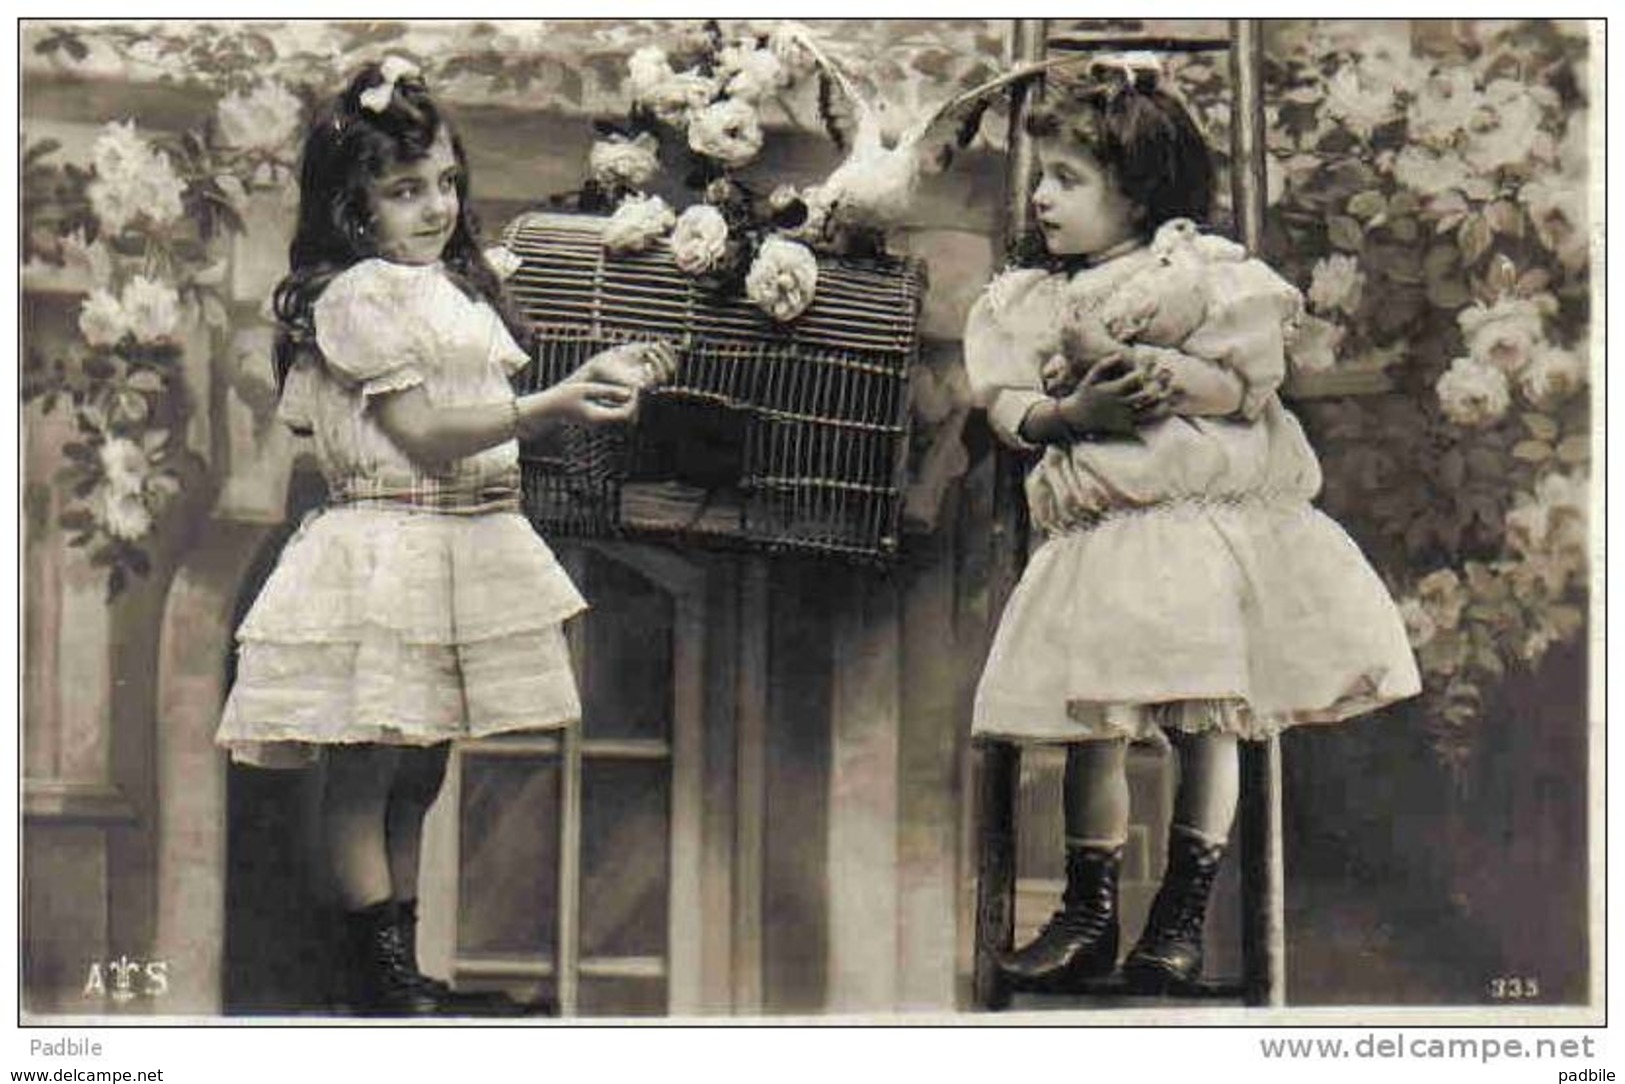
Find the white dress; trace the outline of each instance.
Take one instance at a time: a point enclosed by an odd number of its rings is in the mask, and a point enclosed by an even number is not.
[[[1302,303],[1295,289],[1255,259],[1215,267],[1205,319],[1181,349],[1235,371],[1246,390],[1236,417],[1172,417],[1141,427],[1138,440],[1101,440],[1047,448],[1025,483],[1032,522],[1045,535],[1005,608],[977,691],[972,730],[981,735],[1049,741],[1160,737],[1161,728],[1230,731],[1247,738],[1265,738],[1291,725],[1338,721],[1419,692],[1419,678],[1401,618],[1386,588],[1342,528],[1309,504],[1321,485],[1320,467],[1298,423],[1275,394],[1285,372],[1284,344]],[[1067,277],[1039,270],[1014,271],[995,280],[972,309],[965,334],[965,358],[974,393],[1002,440],[1024,447],[1017,430],[1027,411],[1041,399],[1039,368],[1057,347],[1060,323],[1069,305],[1101,304],[1151,256],[1142,249]]]
[[[439,265],[411,266],[370,259],[336,276],[313,307],[318,353],[306,352],[290,372],[280,411],[285,422],[311,436],[334,503],[303,522],[237,632],[239,666],[216,739],[240,760],[274,768],[312,763],[323,745],[358,742],[421,745],[512,730],[555,727],[579,720],[580,706],[562,624],[586,604],[547,546],[517,510],[479,510],[511,504],[518,482],[518,448],[512,441],[432,470],[415,464],[381,431],[369,406],[378,394],[421,385],[437,407],[506,401],[512,394],[507,377],[528,361],[490,305],[465,296]]]

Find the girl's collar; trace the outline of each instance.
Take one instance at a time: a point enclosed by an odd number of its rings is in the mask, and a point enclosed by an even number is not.
[[[1070,276],[1082,271],[1098,267],[1146,248],[1148,243],[1144,238],[1134,236],[1093,254],[1052,257],[1050,263],[1051,269]]]
[[[1145,247],[1147,243],[1145,239],[1138,236],[1133,236],[1107,248],[1083,258],[1083,267],[1095,267],[1107,263]]]

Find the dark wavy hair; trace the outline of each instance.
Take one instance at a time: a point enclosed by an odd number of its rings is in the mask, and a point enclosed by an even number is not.
[[[1029,114],[1024,129],[1038,139],[1060,139],[1092,156],[1142,212],[1136,226],[1147,241],[1161,224],[1175,218],[1187,218],[1206,225],[1212,213],[1215,173],[1211,152],[1204,136],[1182,102],[1160,85],[1160,77],[1152,71],[1112,72],[1105,77],[1093,68],[1088,76],[1053,81],[1045,102]],[[1045,255],[1041,237],[1035,235],[1018,239],[1014,255],[1022,262],[1035,262]]]
[[[443,130],[448,136],[457,164],[458,220],[444,251],[443,262],[453,281],[472,299],[490,302],[520,345],[529,351],[533,333],[482,254],[478,223],[469,205],[466,152],[455,130],[437,106],[423,80],[415,74],[399,77],[386,107],[375,111],[360,104],[363,93],[385,82],[381,64],[369,62],[354,75],[344,90],[316,116],[302,149],[297,227],[289,250],[289,271],[273,292],[273,306],[278,323],[274,363],[279,388],[301,349],[314,348],[313,306],[332,279],[356,263],[376,255],[367,229],[373,214],[367,200],[367,184],[393,166],[426,158]]]

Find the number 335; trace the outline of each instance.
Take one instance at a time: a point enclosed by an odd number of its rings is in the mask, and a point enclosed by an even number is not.
[[[1492,978],[1488,984],[1488,991],[1493,1000],[1530,1000],[1540,996],[1540,988],[1538,980],[1532,977],[1503,977]]]

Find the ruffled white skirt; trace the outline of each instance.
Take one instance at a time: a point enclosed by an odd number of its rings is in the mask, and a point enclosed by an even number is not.
[[[322,746],[338,743],[431,744],[457,738],[568,725],[581,717],[579,699],[562,623],[587,605],[547,546],[519,513],[448,515],[410,509],[340,506],[312,515],[296,533],[238,631],[238,672],[216,737],[238,760],[270,767],[312,764]]]
[[[1183,500],[1106,515],[1095,525],[1052,537],[1037,550],[1007,604],[977,691],[972,732],[985,736],[1032,740],[1159,739],[1162,728],[1224,731],[1259,740],[1296,724],[1336,722],[1419,692],[1420,681],[1402,620],[1391,597],[1356,545],[1336,523],[1300,499]]]

